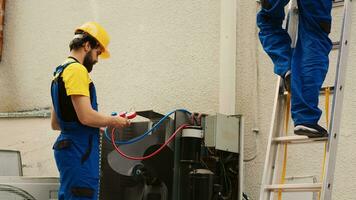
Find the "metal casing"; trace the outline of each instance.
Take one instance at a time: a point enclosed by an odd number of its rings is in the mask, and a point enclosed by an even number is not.
[[[237,115],[228,115],[219,114],[212,116],[207,116],[205,120],[204,131],[205,129],[205,145],[208,147],[215,147],[216,149],[230,152],[239,153],[240,136],[241,128],[240,129],[241,123],[241,116]]]

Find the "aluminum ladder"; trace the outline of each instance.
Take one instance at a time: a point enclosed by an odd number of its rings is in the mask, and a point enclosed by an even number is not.
[[[281,78],[278,79],[277,83],[269,137],[268,141],[264,168],[260,193],[260,200],[281,200],[281,194],[284,192],[318,192],[320,200],[331,200],[334,177],[337,147],[339,136],[340,123],[344,92],[343,87],[345,80],[348,51],[351,23],[351,14],[352,0],[333,0],[333,7],[344,7],[340,41],[333,43],[333,49],[338,51],[335,83],[333,88],[333,100],[332,104],[330,125],[328,130],[329,138],[309,138],[305,136],[284,136],[284,121],[289,118],[287,110],[290,109],[289,104],[289,94],[284,89]],[[285,167],[282,169],[283,164],[287,158],[286,153],[288,145],[293,145],[303,143],[314,143],[317,142],[325,142],[325,164],[323,169],[324,173],[323,180],[319,183],[284,184],[283,180],[281,184],[281,177],[285,176]],[[292,47],[294,47],[296,42],[297,36],[298,12],[297,4],[295,0],[291,0],[289,4],[288,14],[285,21],[287,28],[292,40]]]

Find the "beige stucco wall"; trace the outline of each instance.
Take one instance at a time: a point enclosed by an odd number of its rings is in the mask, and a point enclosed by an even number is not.
[[[32,109],[50,106],[49,86],[53,68],[63,61],[68,52],[68,43],[76,26],[88,20],[96,20],[106,27],[112,38],[110,46],[112,58],[101,62],[95,67],[91,75],[97,87],[100,107],[104,113],[132,109],[138,110],[151,109],[164,113],[175,108],[185,107],[193,111],[212,113],[217,112],[219,107],[219,76],[220,0],[148,1],[135,0],[131,1],[59,0],[50,1],[42,0],[11,0],[6,3],[5,39],[3,59],[0,65],[0,112]],[[236,112],[245,115],[245,159],[252,158],[257,150],[257,158],[245,164],[245,191],[254,199],[258,198],[260,184],[273,103],[276,77],[273,75],[271,62],[262,49],[257,38],[257,29],[255,23],[255,15],[259,8],[255,1],[237,0],[237,27]],[[0,121],[0,149],[7,148],[21,150],[23,157],[25,175],[56,176],[57,174],[52,156],[51,147],[56,134],[49,129],[49,119],[13,119]],[[334,199],[353,199],[355,195],[356,166],[354,153],[356,137],[356,121],[353,115],[356,111],[355,91],[356,87],[352,82],[356,74],[356,38],[352,38],[346,82],[343,117],[335,178]],[[290,154],[291,160],[288,166],[288,175],[319,175],[320,161],[322,146],[296,148],[297,153]],[[353,24],[352,35],[356,35],[356,10],[354,2]],[[296,160],[305,160],[306,168],[300,166]],[[335,17],[335,22],[340,21],[340,17]],[[257,134],[251,129],[260,129]],[[337,23],[333,27],[339,29]],[[329,76],[327,82],[332,81]]]
[[[213,112],[217,106],[219,35],[219,1],[142,1],[138,0],[130,1],[94,1],[80,0],[76,1],[64,0],[49,1],[41,0],[33,0],[19,1],[7,1],[6,8],[5,44],[3,58],[0,64],[0,96],[1,102],[0,111],[8,111],[28,109],[50,105],[49,87],[52,73],[55,67],[62,62],[68,54],[68,45],[76,27],[89,20],[96,20],[106,27],[112,38],[110,46],[112,58],[98,63],[91,75],[97,86],[100,106],[105,113],[114,110],[126,110],[132,108],[139,110],[151,108],[161,111],[165,111],[178,107],[185,107],[199,111]]]

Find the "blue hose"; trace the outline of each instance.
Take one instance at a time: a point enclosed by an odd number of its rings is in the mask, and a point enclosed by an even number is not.
[[[126,141],[116,141],[114,142],[118,145],[123,144],[131,144],[137,142],[141,140],[147,136],[159,126],[160,126],[163,121],[169,117],[169,116],[178,111],[184,112],[190,114],[192,113],[185,109],[177,109],[167,114],[162,118],[150,129],[143,134],[139,136]],[[109,137],[108,128],[106,128],[105,131],[105,136],[107,140],[111,142],[111,138]]]

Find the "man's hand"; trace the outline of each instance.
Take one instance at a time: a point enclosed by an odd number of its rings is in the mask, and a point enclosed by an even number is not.
[[[130,125],[130,121],[129,119],[118,116],[111,116],[111,119],[109,127],[110,126],[116,128],[122,128],[126,127]]]
[[[75,110],[79,120],[82,124],[93,127],[106,127],[108,126],[116,128],[123,128],[129,125],[130,121],[126,118],[121,117],[117,116],[110,116],[104,115],[94,110],[93,109],[90,102],[90,98],[86,96],[78,95],[71,95],[71,99]]]

